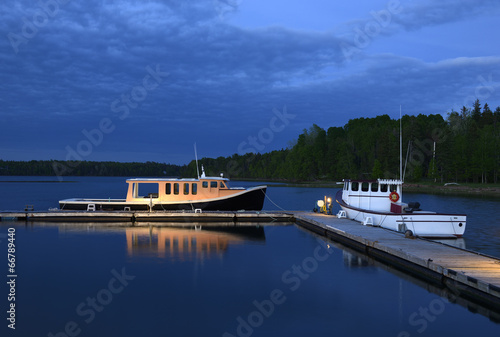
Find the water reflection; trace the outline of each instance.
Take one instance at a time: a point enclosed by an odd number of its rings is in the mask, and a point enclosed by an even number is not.
[[[111,234],[121,236],[125,233],[126,248],[128,257],[137,257],[142,256],[147,257],[170,258],[181,261],[219,256],[225,253],[231,245],[239,245],[251,242],[263,244],[265,240],[265,233],[262,224],[250,223],[240,223],[235,225],[224,223],[166,223],[156,222],[152,223],[144,222],[137,226],[132,226],[130,222],[94,223],[79,223],[75,222],[61,223],[52,223],[36,222],[29,225],[32,230],[43,227],[57,228],[60,234],[64,235],[99,234]]]
[[[348,248],[335,243],[331,244],[337,248],[342,250],[343,260],[344,264],[348,269],[361,268],[365,268],[370,267],[375,268],[375,260],[366,256],[360,254]]]
[[[147,255],[155,255],[162,258],[169,257],[180,260],[204,257],[218,256],[224,254],[230,245],[238,245],[248,241],[265,242],[265,236],[263,227],[257,226],[240,226],[236,227],[220,226],[203,227],[200,225],[189,228],[156,227],[150,226],[147,228],[126,228],[125,230],[127,245],[127,251],[129,256]]]

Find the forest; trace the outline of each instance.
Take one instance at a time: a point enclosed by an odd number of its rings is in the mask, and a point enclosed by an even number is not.
[[[27,176],[121,176],[140,177],[163,176],[177,176],[181,175],[182,166],[161,163],[151,162],[142,163],[138,162],[123,163],[119,162],[70,161],[43,160],[21,161],[8,161],[0,160],[0,176],[10,175]]]
[[[369,118],[352,119],[342,127],[331,127],[326,130],[317,125],[313,125],[298,136],[294,144],[287,149],[262,154],[258,153],[236,154],[230,157],[221,157],[214,159],[205,158],[200,161],[207,169],[207,173],[216,174],[221,171],[231,178],[244,178],[298,181],[308,181],[325,180],[338,181],[344,178],[400,178],[400,123],[402,127],[402,146],[404,174],[404,180],[408,182],[418,182],[424,180],[440,182],[453,182],[498,183],[500,164],[500,106],[493,112],[486,102],[483,107],[477,99],[471,108],[464,107],[459,111],[448,112],[446,120],[439,114],[434,115],[402,116],[401,121],[393,119],[386,115]],[[196,175],[196,166],[193,160],[184,172],[192,175]]]
[[[450,111],[445,120],[441,114],[432,115],[402,116],[401,120],[382,115],[372,118],[351,119],[344,127],[330,127],[326,130],[315,124],[304,130],[288,148],[265,153],[234,154],[230,157],[202,158],[198,165],[204,165],[207,175],[218,175],[222,173],[232,179],[250,179],[295,181],[340,180],[344,178],[400,178],[400,143],[403,156],[404,180],[408,182],[430,181],[468,183],[498,183],[500,164],[500,106],[492,111],[486,102],[483,107],[477,99],[471,108],[463,106],[460,111]],[[152,162],[142,163],[97,162],[85,161],[80,162],[48,161],[0,161],[0,175],[65,175],[78,176],[82,175],[101,176],[168,176],[195,177],[197,173],[195,160],[183,166]],[[400,128],[402,132],[402,142],[400,142]]]

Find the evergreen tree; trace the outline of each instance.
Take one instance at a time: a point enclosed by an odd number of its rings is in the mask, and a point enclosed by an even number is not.
[[[473,105],[471,112],[471,116],[474,121],[478,124],[480,123],[481,115],[481,105],[479,99],[476,99]]]

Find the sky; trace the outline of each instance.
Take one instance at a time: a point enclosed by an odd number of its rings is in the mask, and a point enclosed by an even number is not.
[[[2,0],[0,8],[0,160],[72,160],[142,162],[151,161],[183,165],[195,159],[194,143],[199,158],[226,156],[256,152],[264,153],[289,147],[304,130],[316,124],[324,129],[343,126],[351,119],[387,114],[397,120],[401,108],[403,114],[443,114],[471,105],[477,99],[494,109],[500,105],[500,2],[496,0],[388,0],[306,0],[160,0],[156,1],[68,0],[12,1]]]

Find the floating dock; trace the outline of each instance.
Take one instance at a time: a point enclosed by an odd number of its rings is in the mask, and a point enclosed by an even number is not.
[[[439,285],[446,287],[454,293],[480,303],[500,313],[500,259],[482,254],[419,238],[405,238],[403,234],[378,227],[364,226],[358,222],[346,219],[340,219],[335,216],[309,212],[270,212],[242,211],[235,212],[153,211],[68,211],[55,210],[43,212],[28,211],[20,212],[0,212],[0,221],[61,222],[113,223],[134,226],[177,226],[190,223],[225,225],[231,226],[237,223],[250,223],[269,224],[277,222],[284,223],[295,223],[316,233],[382,261],[388,264]]]
[[[363,226],[358,222],[346,219],[340,219],[335,216],[308,212],[295,212],[294,214],[297,224],[314,232],[366,254],[419,277],[446,287],[456,294],[481,303],[495,310],[500,312],[500,259],[428,240],[416,238],[405,238],[404,234],[384,229],[380,227]]]
[[[151,212],[145,211],[74,211],[54,210],[52,211],[38,211],[0,212],[0,221],[11,220],[36,222],[40,221],[49,222],[117,222],[123,223],[164,222],[174,223],[183,222],[209,223],[211,222],[224,223],[247,222],[294,222],[293,215],[289,213],[271,212],[243,211],[229,212],[207,211],[203,212],[187,211],[155,211]]]

